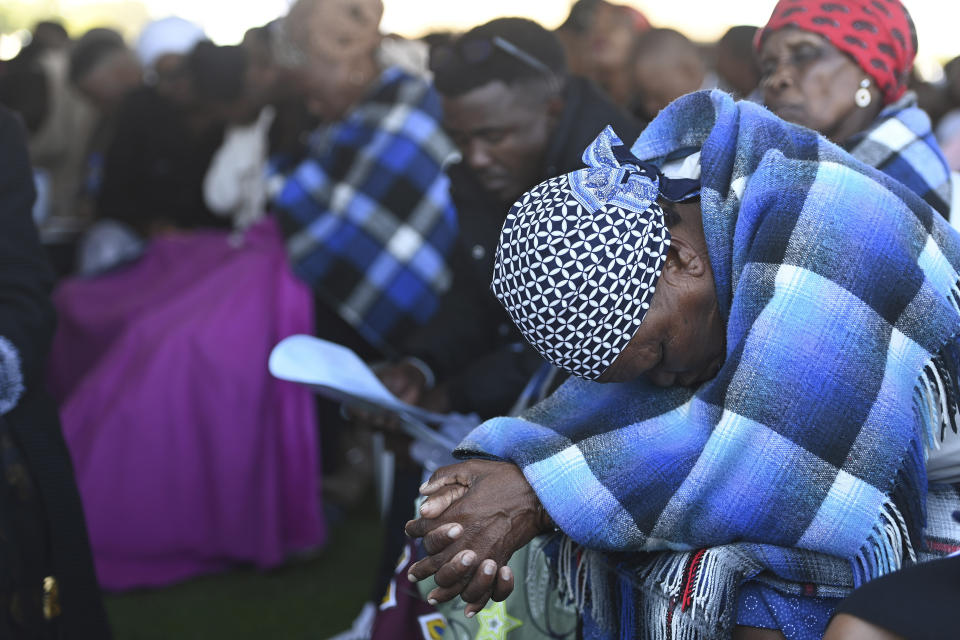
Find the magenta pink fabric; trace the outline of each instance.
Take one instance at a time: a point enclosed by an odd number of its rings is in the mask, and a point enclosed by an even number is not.
[[[142,260],[116,273],[92,279],[70,279],[54,294],[61,321],[52,352],[51,383],[60,400],[64,431],[73,459],[88,521],[99,579],[107,589],[162,585],[243,562],[267,568],[279,564],[290,551],[318,547],[326,538],[319,503],[318,435],[313,399],[307,389],[271,378],[266,367],[271,348],[285,336],[313,332],[311,294],[290,270],[279,232],[271,220],[251,230],[243,247],[231,247],[226,233],[213,231],[163,236],[153,241]]]

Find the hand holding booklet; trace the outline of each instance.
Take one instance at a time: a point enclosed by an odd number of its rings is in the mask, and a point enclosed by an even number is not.
[[[339,402],[395,413],[400,417],[404,431],[412,437],[453,449],[457,443],[438,431],[430,428],[427,424],[441,425],[449,417],[402,402],[387,389],[365,362],[350,349],[341,345],[308,335],[294,335],[283,340],[272,349],[269,361],[269,371],[276,378],[306,385],[319,394]]]

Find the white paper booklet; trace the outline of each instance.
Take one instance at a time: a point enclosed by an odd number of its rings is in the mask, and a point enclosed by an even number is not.
[[[308,335],[295,335],[285,339],[275,346],[271,353],[268,364],[270,373],[277,378],[306,385],[319,394],[337,401],[393,412],[401,417],[405,431],[413,437],[430,441],[452,448],[457,444],[440,433],[428,427],[424,423],[440,425],[446,420],[447,416],[422,409],[401,401],[388,390],[361,358],[345,346]]]

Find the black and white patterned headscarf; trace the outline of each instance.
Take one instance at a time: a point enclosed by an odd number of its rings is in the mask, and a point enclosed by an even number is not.
[[[663,178],[656,167],[634,158],[609,126],[585,152],[583,158],[588,167],[547,181],[526,192],[511,208],[501,233],[491,288],[530,344],[552,363],[576,376],[591,380],[599,378],[632,339],[647,312],[671,241],[657,197],[679,202],[699,195],[699,181]]]

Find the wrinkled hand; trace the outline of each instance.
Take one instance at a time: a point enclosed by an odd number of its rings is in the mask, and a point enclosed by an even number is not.
[[[423,545],[429,556],[411,566],[409,577],[413,582],[433,575],[438,587],[427,596],[431,601],[444,602],[458,595],[468,604],[464,611],[469,618],[483,608],[489,600],[502,601],[514,590],[513,575],[507,564],[513,553],[541,533],[550,529],[552,524],[535,493],[517,466],[511,463],[475,460],[440,468],[420,490],[428,498],[420,507],[421,517],[407,523],[405,530],[410,537],[423,538]]]

